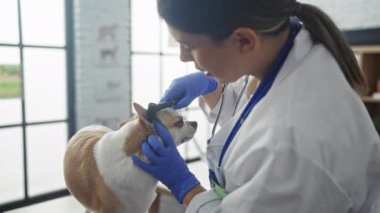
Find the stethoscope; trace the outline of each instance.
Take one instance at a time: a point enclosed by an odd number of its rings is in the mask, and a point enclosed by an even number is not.
[[[269,91],[275,79],[286,59],[290,51],[293,46],[295,38],[302,26],[298,21],[294,20],[290,20],[290,25],[291,31],[284,46],[271,66],[268,71],[262,79],[261,83],[257,88],[255,92],[246,105],[240,115],[236,123],[235,123],[226,140],[221,151],[218,164],[218,169],[220,168],[224,157],[226,152],[237,133],[252,110]],[[222,194],[226,193],[216,177],[215,173],[210,167],[209,172],[209,176],[211,184],[214,188]],[[224,91],[222,91],[222,101],[224,97]],[[220,114],[221,109],[219,111],[216,122]],[[223,85],[223,90],[224,90],[227,85]],[[222,102],[220,108],[223,107]],[[237,104],[235,104],[236,109]],[[214,133],[213,131],[212,137]],[[215,129],[215,123],[214,126]]]
[[[216,129],[219,119],[221,113],[223,109],[223,108],[225,89],[228,85],[228,83],[224,83],[226,84],[223,84],[221,95],[221,101],[219,109],[212,129],[211,135],[208,141],[210,141],[213,137],[215,134]],[[232,116],[234,116],[236,112],[236,110],[239,104],[242,97],[245,92],[248,83],[249,77],[249,75],[246,75],[244,79],[244,83],[243,86],[239,92],[239,95],[234,105]]]

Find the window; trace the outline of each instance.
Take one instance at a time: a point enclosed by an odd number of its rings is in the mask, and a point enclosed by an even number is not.
[[[67,94],[69,88],[67,74],[69,62],[67,58],[68,49],[65,25],[65,0],[18,0],[0,0],[0,27],[2,31],[0,35],[0,178],[0,209],[9,209],[17,207],[9,204],[26,205],[37,197],[48,197],[49,194],[66,191],[62,172],[63,168],[62,158],[65,150],[72,118],[68,118],[72,108],[69,104]]]
[[[146,108],[150,102],[158,103],[165,90],[170,84],[171,80],[175,78],[195,71],[193,63],[184,63],[179,60],[179,46],[170,36],[166,24],[162,22],[157,13],[156,5],[156,1],[146,0],[131,0],[131,7],[132,15],[131,19],[132,23],[131,29],[132,33],[132,101],[138,103]],[[198,127],[197,132],[193,140],[179,147],[180,152],[186,159],[198,158],[201,154],[205,152],[207,139],[210,134],[210,126],[198,105],[195,100],[188,108],[182,111],[182,114],[190,120],[198,121]]]

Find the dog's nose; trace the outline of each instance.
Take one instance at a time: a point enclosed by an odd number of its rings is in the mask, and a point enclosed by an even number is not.
[[[197,123],[196,121],[192,121],[191,123],[190,121],[190,125],[195,129],[197,129],[198,124]]]

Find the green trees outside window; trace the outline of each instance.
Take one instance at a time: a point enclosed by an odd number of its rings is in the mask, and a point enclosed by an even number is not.
[[[16,98],[20,97],[21,93],[21,81],[20,66],[15,64],[10,64],[6,65],[0,65],[0,99],[9,98]]]

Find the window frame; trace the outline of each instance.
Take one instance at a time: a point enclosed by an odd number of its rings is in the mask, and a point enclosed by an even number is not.
[[[20,99],[21,99],[22,120],[21,124],[9,125],[0,125],[0,129],[3,129],[17,127],[21,127],[22,131],[23,160],[24,198],[5,203],[0,203],[0,212],[7,211],[58,198],[65,196],[70,195],[69,191],[65,188],[33,196],[29,196],[28,185],[28,166],[27,156],[28,154],[26,136],[26,130],[28,126],[58,123],[67,123],[67,128],[68,138],[76,132],[76,124],[75,120],[76,116],[75,109],[75,66],[74,43],[74,23],[73,0],[65,0],[64,17],[65,24],[64,25],[65,40],[66,44],[64,46],[36,45],[24,45],[22,37],[22,33],[21,0],[17,0],[17,6],[19,37],[19,44],[14,44],[0,43],[0,47],[18,47],[20,56],[21,89]],[[67,118],[62,120],[45,121],[37,122],[26,122],[24,88],[24,70],[23,66],[24,62],[24,48],[36,48],[59,49],[65,51],[66,63],[66,86],[67,97]]]

